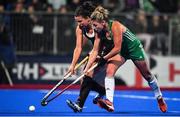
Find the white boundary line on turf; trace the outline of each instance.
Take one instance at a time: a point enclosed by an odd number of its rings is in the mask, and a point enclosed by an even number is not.
[[[115,93],[115,97],[129,98],[137,99],[141,99],[152,100],[157,99],[154,97],[147,96],[133,95],[118,95],[120,94],[116,95]],[[172,101],[180,101],[180,98],[174,98],[164,97],[165,100]]]
[[[3,117],[73,117],[71,116],[76,117],[116,117],[116,115],[114,116],[102,115],[98,116],[94,116],[94,115],[91,116],[87,115],[89,116],[83,115],[81,115],[83,116],[79,115],[75,116],[77,115],[68,116],[64,115],[66,116],[42,116],[44,115],[40,116],[34,115],[35,116],[31,115],[33,116],[26,115],[28,116],[23,116],[19,115],[21,116],[0,116]],[[131,116],[133,115],[127,116],[122,116],[122,115],[119,117],[165,117],[163,116],[149,116],[151,115],[147,116],[133,116],[135,115]],[[173,117],[171,115],[169,116],[165,116],[168,117]],[[174,116],[176,116],[175,114]]]
[[[154,100],[155,98],[156,97],[149,96],[135,95],[127,95],[121,94],[123,95],[117,94],[115,94],[114,97],[128,98],[135,99],[139,99],[150,100]],[[79,91],[67,91],[63,93],[66,95],[79,95]],[[180,101],[180,98],[174,98],[176,97],[172,98],[168,97],[164,97],[165,100],[172,101]],[[92,92],[88,95],[93,96],[94,96],[98,93]],[[40,90],[41,93],[46,93],[49,91],[47,90]],[[56,93],[59,91],[54,92]]]

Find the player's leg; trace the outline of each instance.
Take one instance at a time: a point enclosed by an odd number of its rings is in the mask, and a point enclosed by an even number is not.
[[[96,91],[98,94],[94,97],[93,102],[95,104],[97,104],[99,99],[103,99],[103,98],[105,94],[105,88],[106,87],[102,86],[95,81],[93,79],[92,90],[92,91]]]
[[[98,68],[94,70],[96,71],[95,74],[98,74],[96,75],[92,75],[95,73],[93,72],[91,72],[88,74],[89,75],[84,77],[82,82],[81,84],[80,93],[78,98],[76,102],[72,102],[71,100],[67,100],[67,103],[70,107],[71,108],[75,111],[73,112],[81,112],[84,105],[86,99],[88,95],[91,90],[98,92],[98,96],[94,98],[96,99],[92,100],[94,101],[92,102],[96,104],[98,99],[103,97],[105,94],[105,88],[97,83],[98,81],[94,81],[96,80],[95,79],[97,80],[97,76],[99,81],[100,80],[102,80],[102,76],[104,81],[104,79],[105,75],[102,75],[101,72],[104,72],[103,74],[105,74],[104,67],[101,71],[101,69]],[[93,79],[92,77],[93,76]],[[102,85],[102,82],[101,83]]]
[[[80,107],[82,108],[84,105],[86,99],[90,91],[91,91],[93,82],[92,77],[88,76],[85,76],[83,79],[83,81],[81,85],[79,97],[78,96],[77,102],[78,102]]]
[[[85,101],[88,95],[91,90],[93,81],[91,77],[89,76],[85,76],[83,79],[80,90],[80,93],[78,98],[76,102],[72,102],[71,100],[67,100],[67,102],[68,106],[74,110],[74,112],[81,112],[83,108]]]
[[[137,61],[133,61],[136,66],[139,70],[148,83],[154,93],[159,105],[159,107],[162,112],[166,112],[167,110],[167,106],[162,96],[162,94],[160,88],[158,84],[158,82],[155,76],[153,75],[152,74],[150,71],[149,67],[146,61],[144,60],[135,60]]]
[[[101,106],[102,107],[108,111],[110,112],[114,111],[113,101],[114,93],[115,85],[115,81],[114,76],[117,70],[121,65],[125,63],[125,59],[119,55],[117,55],[113,57],[109,60],[108,61],[106,72],[105,82],[106,98],[105,100],[102,99],[98,102]]]

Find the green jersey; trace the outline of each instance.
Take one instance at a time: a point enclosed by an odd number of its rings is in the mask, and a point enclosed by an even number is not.
[[[120,54],[122,56],[126,59],[139,60],[144,60],[145,58],[145,53],[142,45],[139,39],[127,28],[126,27],[126,31],[123,34],[122,38],[122,42]],[[111,19],[109,22],[109,29],[110,35],[113,41],[113,36],[111,30],[113,21]]]

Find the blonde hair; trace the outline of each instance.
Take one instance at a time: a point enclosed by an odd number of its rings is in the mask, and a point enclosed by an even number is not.
[[[107,21],[109,16],[109,11],[101,6],[98,6],[91,15],[91,19],[94,20],[100,21],[104,20]]]

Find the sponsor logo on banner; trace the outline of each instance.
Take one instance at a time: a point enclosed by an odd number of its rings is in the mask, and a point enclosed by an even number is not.
[[[17,64],[16,68],[13,69],[13,74],[15,74],[16,75],[18,80],[33,80],[31,79],[36,80],[58,80],[62,79],[67,70],[68,70],[69,64],[59,63],[35,63],[37,62],[33,63],[21,63],[21,62]],[[74,75],[69,79],[75,79],[73,78],[78,77]],[[78,69],[76,74],[79,75],[80,73],[79,74],[80,69],[79,71]]]

